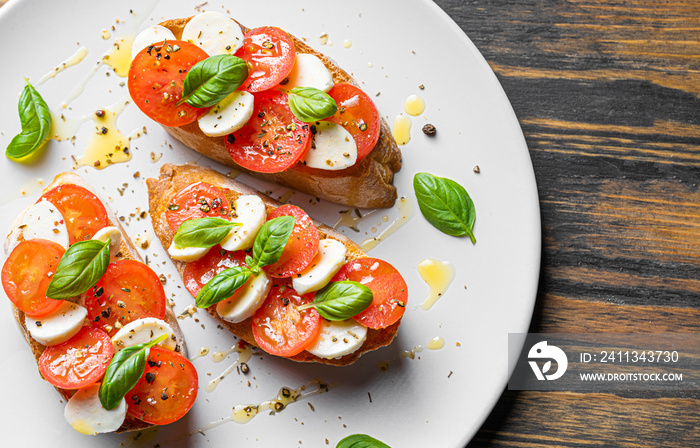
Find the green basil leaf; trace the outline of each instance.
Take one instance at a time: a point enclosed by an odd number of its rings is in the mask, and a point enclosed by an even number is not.
[[[348,319],[362,312],[372,303],[373,297],[372,291],[366,286],[354,281],[338,281],[330,283],[316,294],[313,302],[298,307],[297,309],[301,310],[314,307],[321,316],[330,321],[340,321]]]
[[[200,308],[206,308],[228,298],[234,294],[234,292],[246,283],[252,274],[250,269],[244,266],[237,266],[222,271],[216,275],[201,289],[196,298],[196,305]]]
[[[367,435],[361,434],[356,434],[343,438],[336,446],[336,448],[390,448],[389,446],[382,442],[378,440]]]
[[[41,148],[47,140],[52,124],[52,118],[48,106],[34,87],[27,81],[19,99],[18,108],[22,129],[21,133],[15,136],[6,149],[6,156],[13,160],[19,160],[31,155]]]
[[[233,227],[243,225],[240,223],[235,223],[225,219],[216,217],[204,217],[206,218],[191,219],[183,222],[179,227],[174,237],[174,242],[176,246],[180,248],[191,247],[206,248],[211,247],[221,242],[229,233]]]
[[[472,243],[476,242],[473,232],[473,228],[475,220],[475,209],[474,204],[464,187],[452,180],[438,177],[428,173],[418,173],[414,176],[413,185],[421,213],[433,226],[442,232],[454,236],[469,236]]]
[[[157,338],[149,342],[127,347],[115,353],[105,373],[98,392],[98,397],[103,407],[108,410],[115,408],[126,394],[130,390],[136,385],[144,373],[147,359],[150,352],[150,348],[168,337],[165,333]]]
[[[110,238],[105,242],[94,240],[79,241],[70,246],[61,259],[46,292],[46,296],[53,299],[70,299],[85,292],[97,283],[107,269],[110,258],[109,246]]]
[[[268,221],[263,225],[255,239],[252,251],[252,256],[253,264],[252,269],[270,265],[278,261],[287,243],[294,228],[296,219],[292,216],[281,216]]]
[[[201,108],[212,107],[238,88],[248,76],[248,70],[246,62],[242,59],[231,55],[222,54],[210,57],[194,65],[184,79],[182,98],[179,103],[185,102],[194,107]]]
[[[310,123],[324,119],[334,115],[337,110],[337,105],[335,100],[326,93],[316,88],[310,87],[295,87],[288,93],[289,102],[289,106],[293,114],[300,120],[304,122]]]

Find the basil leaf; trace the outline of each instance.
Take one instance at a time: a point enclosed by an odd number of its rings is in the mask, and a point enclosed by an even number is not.
[[[79,241],[70,246],[61,259],[46,292],[46,296],[53,299],[69,299],[85,292],[97,283],[107,269],[110,258],[109,246],[110,238],[105,242],[94,240]]]
[[[229,233],[233,227],[243,225],[240,223],[235,223],[225,219],[216,217],[204,217],[206,218],[191,219],[183,222],[179,227],[174,237],[174,243],[178,248],[193,247],[206,248],[211,247],[221,242]]]
[[[338,281],[330,283],[316,294],[313,302],[297,307],[298,311],[312,307],[316,309],[321,316],[330,321],[340,321],[348,319],[362,312],[372,303],[373,297],[372,291],[366,286],[354,281]]]
[[[213,56],[199,62],[192,67],[184,79],[182,98],[178,103],[185,102],[193,107],[204,108],[213,106],[234,91],[244,82],[248,75],[247,63],[243,59],[230,55],[222,54]]]
[[[168,337],[165,333],[157,338],[149,342],[127,347],[114,354],[106,370],[98,392],[98,397],[103,407],[108,410],[115,408],[126,394],[130,390],[135,386],[144,374],[147,358],[150,352],[150,348]]]
[[[287,243],[294,228],[296,219],[292,216],[281,216],[266,222],[260,230],[255,240],[252,251],[252,257],[253,265],[250,269],[254,269],[272,264],[278,261]]]
[[[299,120],[309,123],[324,119],[334,115],[337,110],[337,105],[335,100],[326,93],[316,88],[310,87],[295,87],[288,93],[289,105],[292,112]]]
[[[476,242],[473,232],[473,228],[475,220],[475,209],[474,204],[464,187],[452,180],[438,177],[428,173],[418,173],[414,176],[413,185],[421,213],[433,226],[442,232],[454,236],[469,236],[472,243]]]
[[[21,133],[15,136],[6,149],[6,156],[13,160],[20,160],[34,153],[43,146],[47,139],[52,125],[52,118],[48,106],[34,87],[26,80],[26,84],[21,94],[18,105],[18,110],[22,129]]]
[[[236,290],[245,284],[252,274],[251,270],[247,267],[243,266],[237,266],[225,270],[219,273],[215,276],[201,289],[196,298],[196,305],[200,308],[206,308],[228,298],[234,294]]]
[[[367,435],[361,434],[356,434],[343,438],[336,446],[336,448],[390,448],[389,446],[382,442]]]

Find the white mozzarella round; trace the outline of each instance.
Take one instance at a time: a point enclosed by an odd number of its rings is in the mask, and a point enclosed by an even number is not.
[[[141,318],[130,322],[123,327],[112,337],[112,341],[115,353],[127,347],[152,341],[165,333],[168,337],[158,344],[163,347],[172,350],[176,350],[177,344],[175,339],[174,332],[169,324],[160,319],[150,317],[148,318]]]
[[[322,318],[322,323],[321,330],[318,337],[314,343],[306,349],[310,353],[321,358],[330,359],[338,358],[354,352],[360,348],[366,339],[367,335],[367,328],[357,322],[353,319],[349,319],[344,321],[328,321]]]
[[[271,288],[271,281],[262,269],[257,276],[253,276],[249,281],[230,298],[224,300],[218,303],[216,308],[217,312],[224,320],[234,323],[239,323],[253,316],[255,312],[262,304],[269,293]]]
[[[336,240],[330,238],[321,240],[319,244],[318,252],[308,267],[297,276],[293,276],[293,286],[296,292],[301,295],[318,290],[326,286],[331,279],[341,268],[344,264],[347,250],[344,244]]]
[[[86,388],[80,389],[71,397],[66,406],[64,412],[64,416],[67,422],[77,431],[83,434],[90,435],[94,435],[101,433],[113,432],[120,428],[126,417],[127,406],[124,397],[114,409],[110,410],[103,408],[99,399],[98,393],[100,385],[95,384]]]
[[[113,255],[117,254],[120,250],[121,240],[121,233],[117,227],[113,226],[107,226],[97,231],[92,238],[94,240],[98,240],[102,242],[106,242],[110,238],[110,254]]]
[[[208,11],[195,16],[185,25],[182,35],[182,40],[191,42],[203,49],[210,56],[221,54],[229,54],[233,55],[244,44],[244,35],[239,25],[229,17],[223,14],[211,11]]]
[[[326,92],[330,91],[334,85],[333,78],[329,71],[318,56],[310,54],[297,53],[294,65],[288,77],[288,82],[285,86],[286,89],[291,89],[295,87],[313,87]]]
[[[131,57],[132,59],[142,50],[150,45],[154,44],[161,43],[165,40],[175,40],[175,37],[169,29],[160,25],[155,25],[144,30],[137,35],[132,45]]]
[[[34,340],[45,346],[58,345],[68,340],[76,334],[82,327],[87,314],[87,308],[72,302],[65,301],[60,307],[49,315],[38,318],[33,318],[25,315],[25,326]]]
[[[174,240],[168,249],[168,253],[172,258],[180,261],[189,262],[195,261],[203,257],[211,248],[205,248],[191,247],[181,248],[175,245]]]
[[[64,218],[58,209],[50,202],[46,200],[42,200],[29,208],[26,212],[19,227],[25,240],[39,238],[49,240],[57,243],[67,249],[69,240],[68,233]]]
[[[222,240],[220,244],[223,249],[230,251],[244,250],[252,247],[258,232],[266,221],[267,215],[265,206],[262,200],[256,195],[242,195],[234,202],[235,210],[235,216],[232,221],[242,224],[232,228],[229,234]]]
[[[241,128],[245,125],[252,115],[254,107],[254,98],[251,93],[244,91],[234,91],[213,107],[204,115],[198,120],[199,127],[204,134],[211,137],[218,137],[225,136]]]
[[[316,131],[311,147],[307,152],[303,160],[306,166],[319,169],[335,171],[344,169],[354,165],[357,159],[357,147],[354,138],[345,128],[338,124],[327,121],[323,121],[315,123]]]

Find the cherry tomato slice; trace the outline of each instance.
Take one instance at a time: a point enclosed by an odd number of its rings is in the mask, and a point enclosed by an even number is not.
[[[52,203],[60,212],[64,218],[69,236],[69,244],[79,241],[90,239],[99,230],[109,224],[108,216],[105,208],[101,201],[91,192],[85,188],[74,184],[62,184],[44,193],[38,202],[45,199]]]
[[[271,277],[280,278],[290,277],[303,271],[311,262],[318,252],[319,242],[318,231],[312,220],[306,212],[297,206],[287,204],[279,207],[271,212],[268,216],[267,221],[282,216],[293,216],[295,219],[295,225],[287,244],[284,249],[278,261],[266,267],[265,270]]]
[[[249,67],[249,74],[241,89],[251,92],[258,92],[269,89],[279,84],[292,70],[296,55],[293,41],[285,31],[275,27],[267,26],[251,30],[245,34],[245,40],[243,46],[237,51],[236,55],[247,62]]]
[[[289,108],[287,94],[275,91],[266,91],[254,95],[254,111],[248,122],[240,129],[227,137],[226,144],[228,151],[234,162],[243,167],[252,171],[268,173],[283,171],[291,166],[304,155],[311,143],[311,128],[309,124],[300,121],[294,116]]]
[[[2,268],[2,283],[5,293],[15,306],[30,317],[41,317],[49,314],[59,308],[64,300],[56,300],[46,297],[46,292],[65,249],[60,245],[52,241],[40,239],[32,239],[20,242],[11,253]]]
[[[336,101],[338,109],[335,115],[326,120],[342,125],[353,137],[357,146],[357,163],[367,156],[377,144],[381,127],[381,123],[377,109],[370,97],[359,88],[347,83],[336,84],[328,93]]]
[[[334,277],[331,281],[338,281],[349,280],[358,282],[370,288],[373,294],[373,300],[369,307],[353,318],[357,321],[368,328],[379,329],[384,328],[393,324],[401,318],[405,310],[408,296],[408,288],[401,274],[390,264],[382,260],[371,258],[363,258],[347,262]]]
[[[195,402],[198,390],[198,374],[190,361],[179,353],[156,346],[151,348],[147,360],[144,374],[135,387],[128,392],[125,397],[128,406],[127,410],[128,414],[145,422],[157,425],[164,425],[177,421],[189,411]]]
[[[181,224],[185,221],[191,219],[207,217],[217,217],[229,220],[230,206],[228,201],[221,190],[214,186],[204,182],[198,182],[188,186],[179,192],[173,197],[166,213],[166,219],[173,233],[175,233]]]
[[[86,293],[85,304],[88,311],[88,317],[93,326],[101,328],[112,336],[123,326],[136,319],[147,317],[164,318],[166,302],[164,289],[158,276],[146,264],[133,260],[124,260],[110,263],[103,277]]]
[[[166,41],[164,45],[160,43],[155,46],[150,46],[140,51],[133,60],[128,75],[128,89],[134,103],[150,118],[162,125],[173,127],[182,126],[193,122],[206,113],[209,108],[195,108],[186,103],[178,104],[182,97],[184,80],[192,66],[208,57],[208,54],[193,43],[182,41]]]
[[[102,330],[85,325],[77,334],[64,343],[46,348],[39,359],[39,369],[42,375],[50,384],[63,389],[78,389],[86,387],[100,380],[104,374],[113,355],[113,347],[110,337]]]
[[[258,309],[253,317],[252,325],[253,335],[259,347],[271,354],[286,357],[298,354],[311,344],[317,337],[321,329],[321,317],[315,309],[309,308],[298,312],[297,307],[312,301],[315,294],[298,295],[289,281],[276,281],[262,306]]]
[[[185,286],[192,296],[196,297],[200,290],[217,274],[224,270],[232,267],[245,265],[245,251],[239,251],[231,252],[223,249],[218,245],[211,248],[205,256],[193,262],[186,263],[183,275],[183,279]]]

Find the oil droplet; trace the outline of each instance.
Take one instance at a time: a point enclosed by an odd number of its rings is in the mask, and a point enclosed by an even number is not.
[[[236,169],[231,169],[226,175],[232,179],[236,179],[242,172],[241,171]]]
[[[322,45],[326,45],[328,41],[328,34],[326,33],[324,33],[319,36],[319,43]]]
[[[77,160],[77,164],[81,166],[92,166],[98,169],[103,169],[114,163],[118,163],[125,162],[131,159],[131,152],[129,148],[129,139],[117,128],[117,120],[130,101],[127,97],[114,105],[99,111],[99,115],[95,115],[95,131],[87,145],[84,154]]]
[[[407,222],[413,215],[413,204],[405,197],[401,197],[397,202],[397,208],[400,215],[391,223],[378,235],[372,238],[370,238],[362,242],[361,248],[366,252],[374,248],[382,241],[394,233]]]
[[[16,199],[29,196],[41,190],[45,185],[45,181],[40,178],[36,178],[29,181],[23,185],[17,190],[13,189],[4,189],[0,194],[0,205],[8,203]]]
[[[201,347],[198,352],[197,354],[190,358],[190,361],[193,361],[195,359],[206,356],[209,352],[209,348],[207,347]]]
[[[118,38],[115,41],[112,48],[103,56],[104,63],[112,67],[117,75],[121,77],[127,77],[131,62],[131,53],[133,42],[135,37],[132,33]]]
[[[400,114],[395,118],[394,123],[392,130],[392,134],[395,140],[398,145],[403,145],[407,144],[410,140],[411,121],[406,115]]]
[[[40,85],[44,83],[49,79],[53,78],[59,73],[72,66],[76,65],[82,61],[87,55],[88,51],[86,47],[80,47],[76,52],[67,59],[52,69],[41,78],[36,84]]]
[[[247,344],[237,344],[226,352],[216,352],[212,354],[212,358],[215,362],[219,362],[226,358],[230,354],[236,352],[238,353],[238,357],[226,370],[209,382],[205,388],[206,392],[213,392],[221,381],[222,381],[231,373],[236,369],[236,367],[243,363],[247,363],[252,357],[252,347]]]
[[[373,68],[373,66],[374,66],[372,62],[369,62],[368,65],[369,68]]]
[[[352,42],[351,41],[346,39],[346,40],[343,41],[343,44],[344,48],[350,48],[352,46]]]
[[[110,38],[111,36],[111,34],[109,30],[105,29],[104,28],[101,32],[101,36],[103,40],[106,40]]]
[[[455,269],[453,265],[448,262],[440,261],[432,259],[427,259],[420,262],[417,267],[419,273],[423,279],[428,285],[430,289],[429,295],[424,301],[421,306],[424,310],[430,309],[441,296],[445,293],[455,276]]]
[[[438,350],[444,348],[445,344],[445,342],[443,338],[438,336],[435,336],[426,346],[426,348],[430,350]]]
[[[289,201],[291,197],[294,193],[295,192],[291,190],[281,195],[278,199],[279,202],[285,204]]]
[[[378,209],[372,210],[363,215],[361,213],[356,207],[354,210],[350,210],[350,209],[339,212],[340,216],[338,220],[332,228],[336,229],[341,226],[346,227],[356,232],[359,232],[357,225],[363,221],[366,218],[374,214]],[[355,216],[352,215],[354,211]]]
[[[404,109],[406,113],[412,116],[417,116],[423,113],[425,109],[425,103],[423,99],[417,95],[411,95],[404,101]]]
[[[57,114],[52,111],[51,113],[52,117],[52,126],[49,135],[51,139],[58,141],[63,141],[72,140],[77,133],[82,124],[89,120],[89,116],[86,116],[78,118],[72,118],[66,117],[63,113]]]

